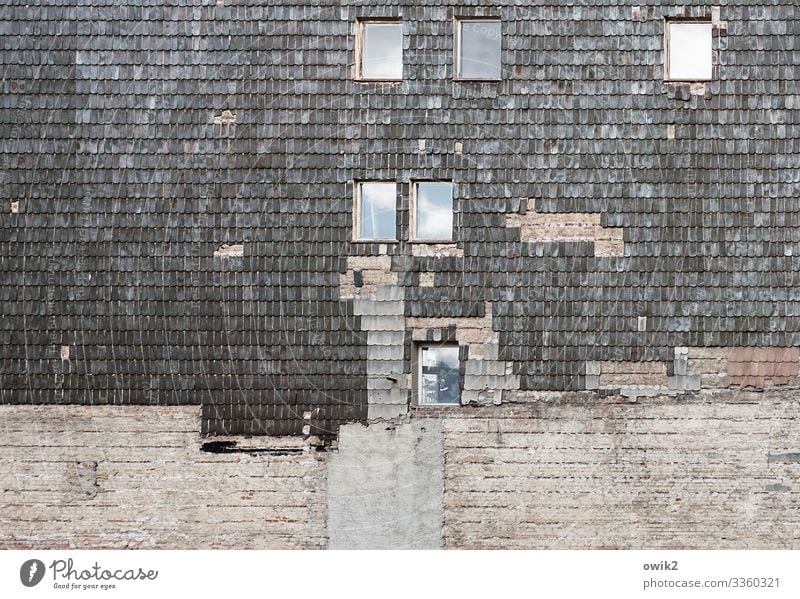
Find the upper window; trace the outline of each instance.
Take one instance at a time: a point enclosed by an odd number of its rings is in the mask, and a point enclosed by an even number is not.
[[[389,81],[401,81],[403,76],[403,56],[402,22],[398,20],[358,20],[357,25],[357,78],[364,80]]]
[[[712,79],[712,23],[708,21],[671,20],[666,22],[666,79],[672,81],[706,81]]]
[[[355,189],[355,240],[396,241],[396,184],[392,182],[358,182]]]
[[[496,18],[458,18],[456,22],[456,58],[455,63],[456,79],[467,80],[501,80],[501,21]]]
[[[425,345],[419,347],[418,360],[418,405],[460,405],[461,381],[459,353],[459,347],[455,345]]]
[[[449,182],[439,182],[430,181],[414,183],[412,198],[412,240],[438,242],[451,242],[453,237],[453,185]]]

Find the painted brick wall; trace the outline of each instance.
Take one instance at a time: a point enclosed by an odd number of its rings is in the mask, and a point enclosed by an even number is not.
[[[682,400],[654,398],[634,404],[611,399],[602,402],[577,396],[551,397],[550,401],[473,410],[444,420],[445,472],[444,497],[444,535],[446,547],[493,548],[800,548],[800,469],[798,449],[800,445],[800,411],[796,391],[783,393],[723,393]]]
[[[198,435],[200,415],[199,407],[43,406],[1,406],[0,419],[0,548],[312,548],[327,544],[324,533],[325,463],[311,453],[287,456],[201,453],[202,438]],[[259,447],[273,444],[303,446],[295,440],[259,438]]]

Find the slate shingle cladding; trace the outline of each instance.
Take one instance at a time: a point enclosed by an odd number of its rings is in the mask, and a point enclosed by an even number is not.
[[[388,247],[409,316],[482,317],[489,301],[502,360],[512,361],[522,389],[583,390],[586,361],[672,361],[675,346],[799,346],[800,201],[798,197],[799,9],[794,0],[728,1],[719,13],[727,28],[716,28],[714,79],[703,93],[663,83],[663,19],[685,5],[690,15],[711,15],[711,3],[662,1],[635,10],[628,2],[507,1],[298,2],[276,0],[6,0],[0,10],[2,76],[0,243],[3,303],[0,352],[0,401],[8,403],[202,404],[204,433],[302,434],[305,413],[314,411],[311,434],[334,435],[339,423],[367,418],[366,336],[350,300],[339,300],[339,278],[350,256],[379,254],[379,244],[352,244],[352,181],[364,178],[399,181],[398,238],[408,240],[408,182],[419,178],[455,181],[456,239],[464,257],[417,257],[405,241]],[[398,85],[357,83],[351,77],[356,16],[401,16],[404,22],[404,81]],[[503,80],[498,83],[457,83],[452,78],[453,16],[495,14],[503,20]],[[592,241],[533,242],[520,240],[520,229],[506,226],[506,216],[525,208],[542,213],[600,213],[600,225],[624,229],[624,256],[596,256]],[[244,244],[244,257],[213,257],[222,244]],[[419,272],[435,272],[435,287],[419,286]],[[638,317],[647,316],[647,331],[637,330]]]

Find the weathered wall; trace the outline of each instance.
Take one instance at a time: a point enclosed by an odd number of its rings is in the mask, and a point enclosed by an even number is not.
[[[349,425],[341,427],[338,453],[331,455],[329,462],[328,485],[328,529],[331,549],[376,549],[384,548],[423,549],[440,547],[442,543],[442,487],[443,461],[441,421],[437,419],[419,419],[408,423],[395,426],[383,424],[369,426]]]
[[[404,319],[456,319],[469,358],[464,398],[477,403],[495,403],[493,388],[555,391],[617,388],[621,368],[651,362],[627,389],[629,396],[698,389],[708,382],[757,385],[796,378],[797,370],[771,350],[800,347],[800,201],[796,166],[800,145],[796,57],[785,49],[798,48],[797,0],[708,2],[696,0],[541,2],[235,0],[94,0],[90,2],[4,0],[0,6],[2,89],[0,163],[0,403],[176,405],[202,403],[204,433],[335,436],[340,424],[403,415],[415,333]],[[402,16],[405,49],[402,84],[354,81],[356,18]],[[454,81],[455,16],[489,14],[502,19],[502,77],[497,83]],[[664,83],[665,18],[698,17],[713,22],[713,80],[707,83]],[[410,243],[412,181],[451,180],[455,188],[452,245]],[[397,183],[395,244],[354,242],[354,183],[366,179]],[[762,367],[750,369],[732,350],[719,377],[718,348],[764,348]],[[478,358],[485,330],[474,337],[465,325],[490,318],[491,346]],[[697,371],[684,368],[699,353]],[[378,299],[380,285],[392,290]]]
[[[788,389],[756,393],[726,391],[642,398],[636,403],[593,395],[519,394],[501,406],[413,410],[406,423],[343,426],[338,450],[309,453],[296,438],[239,438],[240,445],[304,450],[298,455],[213,454],[200,451],[197,407],[2,406],[0,414],[0,548],[212,548],[380,548],[440,547],[457,548],[800,548],[800,391]]]
[[[800,548],[800,463],[800,404],[797,390],[769,394],[732,392],[678,398],[658,397],[630,403],[614,398],[600,400],[595,396],[548,396],[549,401],[470,410],[443,420],[445,452],[445,542],[447,547],[495,548]]]
[[[0,548],[307,548],[324,546],[325,463],[314,454],[286,455],[213,454],[199,451],[203,440],[198,434],[200,415],[199,407],[48,406],[0,406]],[[276,445],[302,447],[299,441],[259,438],[258,446]]]

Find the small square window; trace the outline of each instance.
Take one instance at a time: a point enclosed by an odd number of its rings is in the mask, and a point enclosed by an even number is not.
[[[667,50],[666,79],[672,81],[704,81],[711,80],[713,71],[712,64],[713,49],[712,42],[712,25],[710,21],[706,22],[674,20],[666,22],[666,44]]]
[[[396,241],[396,201],[397,195],[396,184],[392,182],[358,182],[355,189],[355,234],[354,239],[359,240]]]
[[[460,370],[459,349],[458,345],[423,345],[418,348],[418,385],[417,389],[418,397],[418,405],[460,405],[461,388],[462,384]]]
[[[453,237],[453,185],[449,182],[434,182],[417,182],[414,186],[414,191],[412,195],[412,240],[435,242],[451,242]]]
[[[467,80],[501,80],[501,23],[499,19],[456,19],[456,79]]]
[[[403,47],[402,24],[401,20],[358,20],[357,25],[357,78],[364,80],[387,81],[401,81],[403,76]]]

